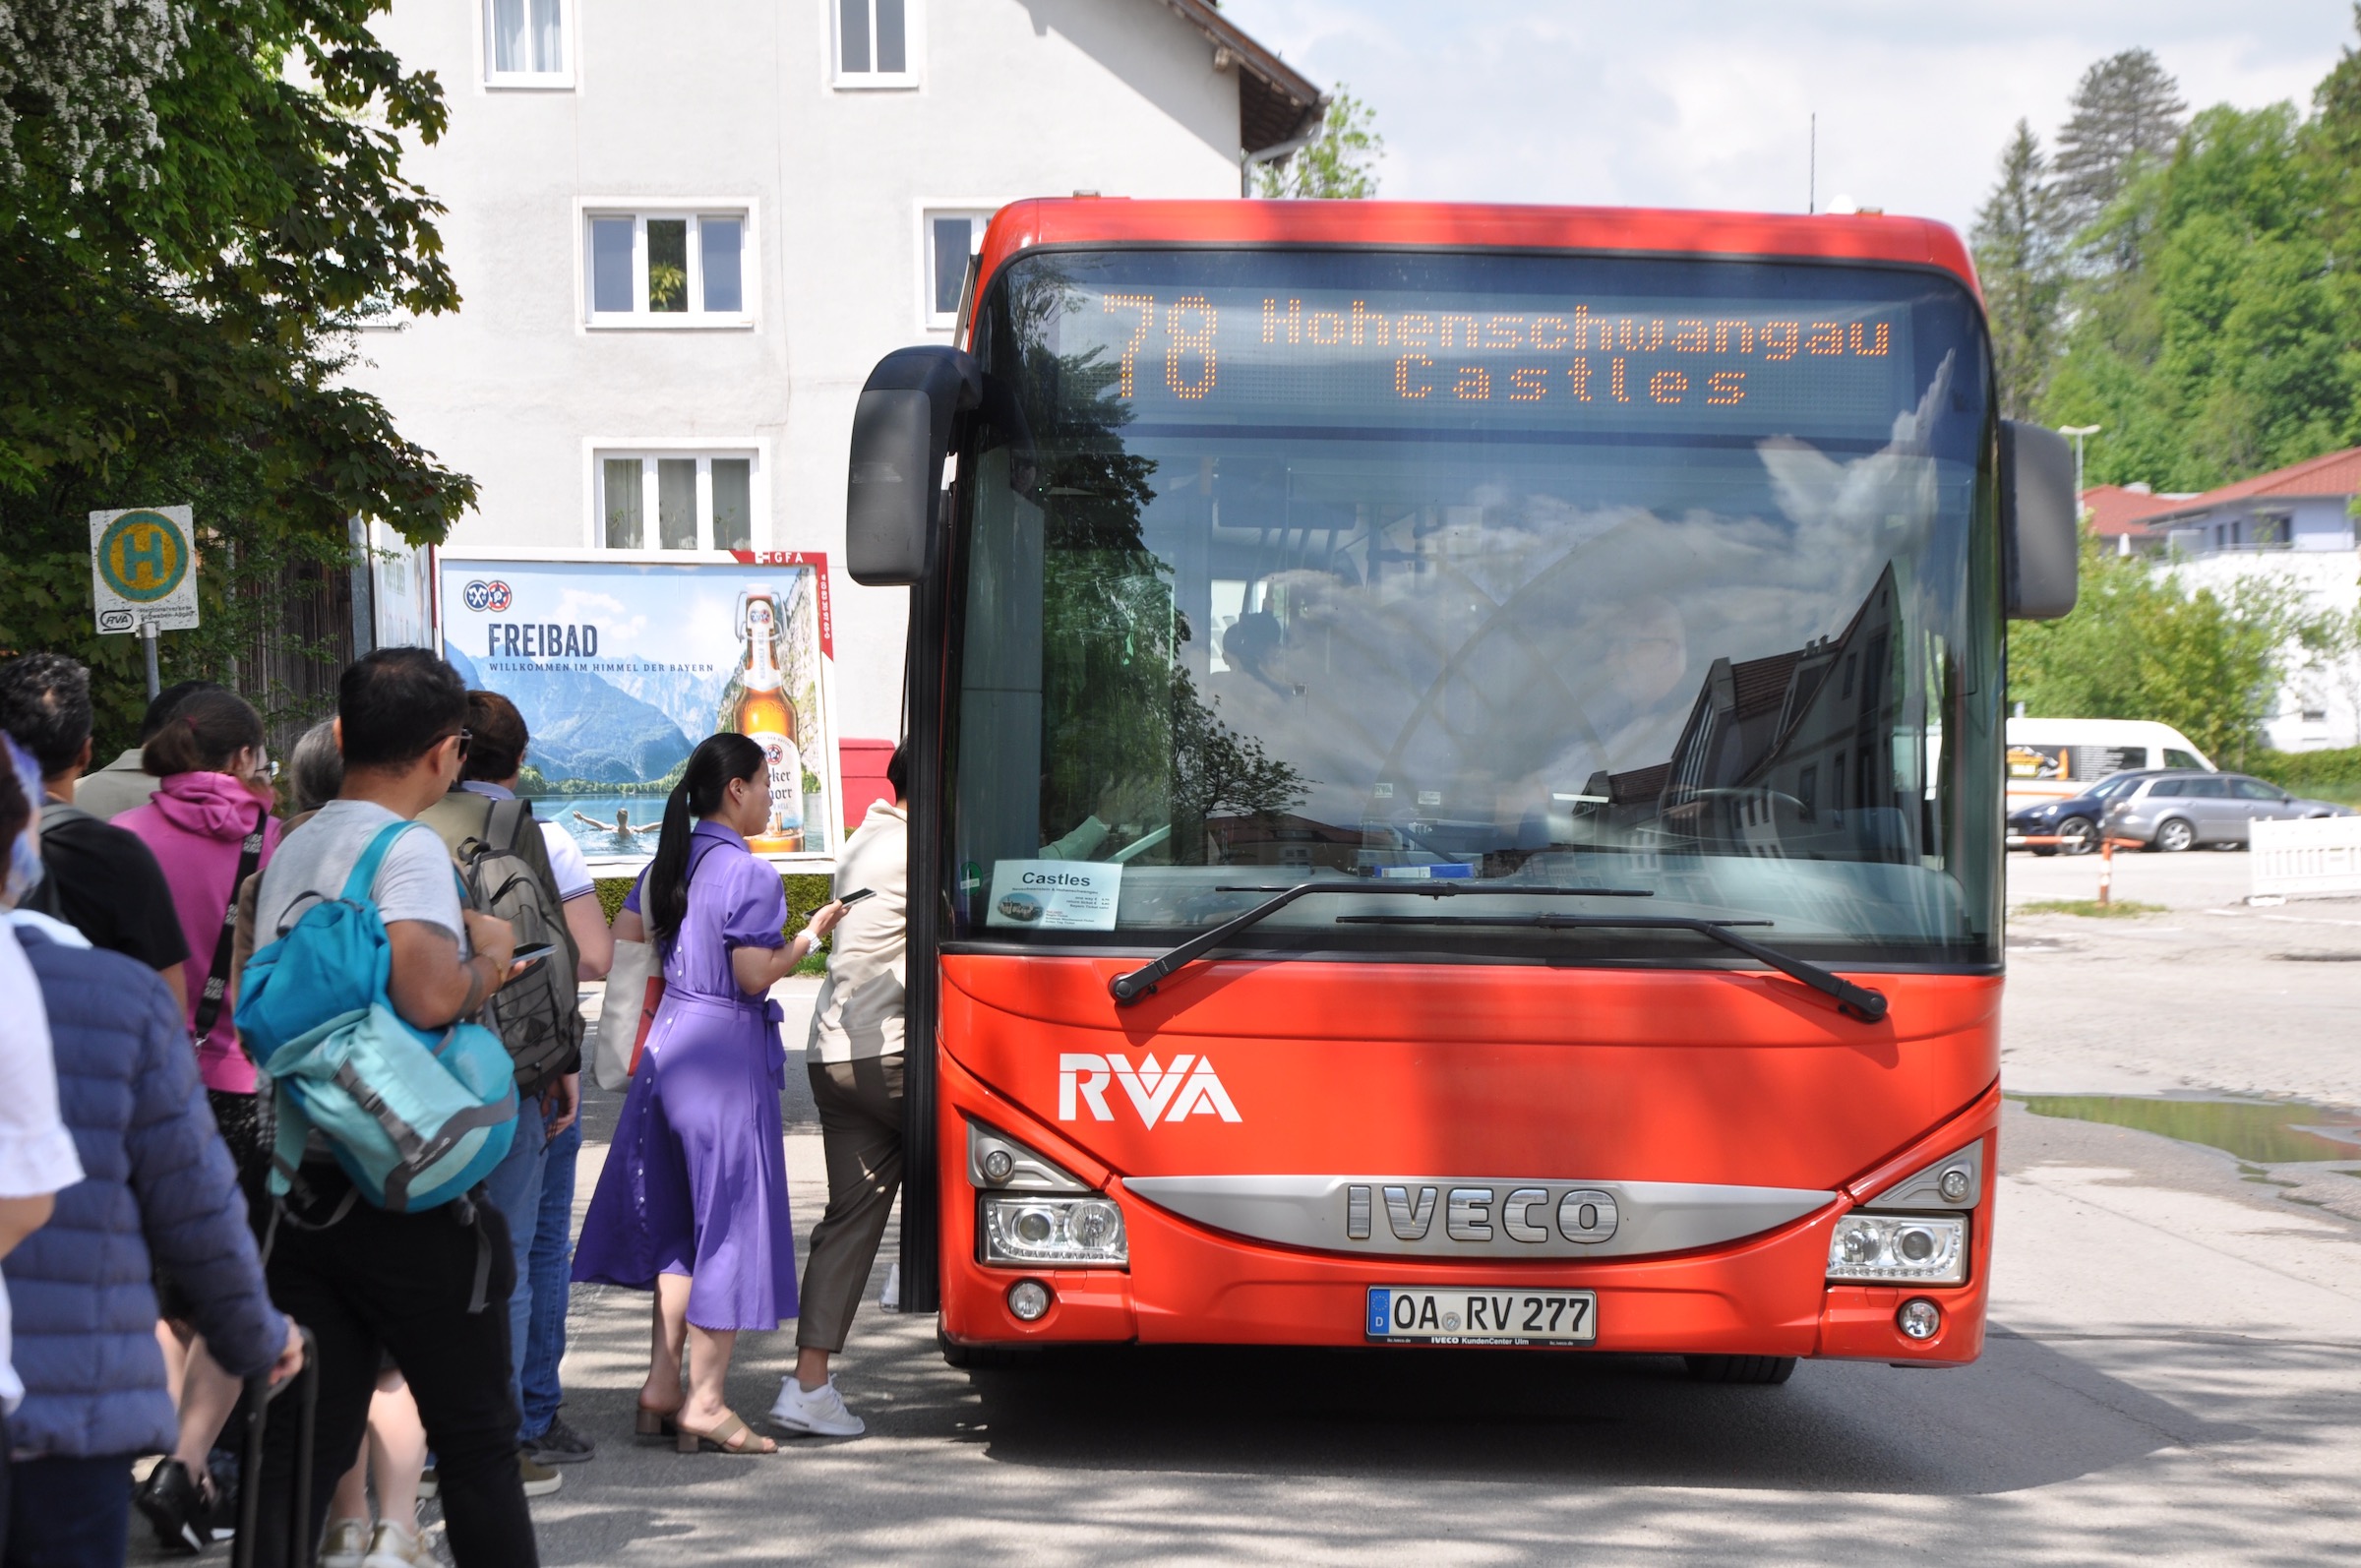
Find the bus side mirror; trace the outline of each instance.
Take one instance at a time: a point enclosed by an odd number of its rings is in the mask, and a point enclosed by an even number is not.
[[[2075,466],[2068,439],[2053,430],[2026,422],[2002,420],[2000,432],[2000,500],[2006,580],[2006,613],[2010,619],[2054,620],[2070,614],[2077,601],[2079,562],[2079,498],[2075,492]]]
[[[886,355],[871,373],[856,404],[850,451],[847,522],[847,568],[855,581],[872,586],[912,585],[926,578],[938,557],[942,473],[956,416],[979,405],[983,381],[973,356],[951,347],[931,345],[900,349]]]

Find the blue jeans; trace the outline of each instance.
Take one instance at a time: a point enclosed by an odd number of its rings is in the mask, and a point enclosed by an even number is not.
[[[4,1561],[8,1568],[120,1568],[126,1559],[130,1498],[131,1454],[96,1458],[41,1458],[11,1463]]]
[[[579,1117],[548,1145],[541,1186],[540,1212],[530,1252],[531,1311],[521,1382],[522,1430],[529,1442],[547,1432],[564,1399],[558,1370],[565,1351],[571,1281],[573,1206],[577,1159],[583,1142]]]
[[[530,1260],[541,1204],[541,1192],[547,1154],[544,1114],[538,1095],[521,1099],[512,1149],[482,1183],[486,1198],[506,1221],[511,1239],[515,1284],[509,1300],[512,1404],[518,1404],[533,1297]]]

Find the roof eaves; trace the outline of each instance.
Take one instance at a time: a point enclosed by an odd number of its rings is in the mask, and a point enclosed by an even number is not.
[[[1231,63],[1259,80],[1265,88],[1301,110],[1288,134],[1270,139],[1266,147],[1309,132],[1326,105],[1326,95],[1317,85],[1286,64],[1278,55],[1250,36],[1206,0],[1161,0],[1170,9],[1193,27],[1215,46],[1217,70]],[[1258,151],[1263,148],[1248,146],[1243,151]]]
[[[2144,524],[2152,525],[2203,515],[2226,506],[2256,502],[2284,502],[2345,498],[2361,490],[2361,447],[2334,452],[2203,493],[2170,510],[2152,513],[2141,519]],[[2323,484],[2318,481],[2333,474],[2338,482]]]

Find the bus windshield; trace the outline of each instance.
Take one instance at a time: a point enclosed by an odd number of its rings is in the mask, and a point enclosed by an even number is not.
[[[1243,949],[1454,961],[1719,963],[1727,954],[1688,932],[1535,922],[1543,910],[1731,921],[1758,940],[1825,962],[1976,968],[1996,962],[2000,586],[1991,478],[1993,419],[1981,314],[1956,279],[1906,268],[1497,253],[1132,249],[1036,253],[1003,267],[978,309],[986,409],[959,455],[949,610],[954,696],[946,719],[953,940],[1110,950],[1164,945],[1307,877],[1454,881],[1453,900],[1304,898],[1240,937]]]

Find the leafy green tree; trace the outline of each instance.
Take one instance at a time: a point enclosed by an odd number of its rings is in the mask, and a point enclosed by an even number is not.
[[[0,14],[0,76],[8,107],[0,203],[0,525],[9,541],[9,572],[0,574],[0,648],[52,647],[85,659],[97,671],[103,742],[118,736],[140,704],[133,638],[94,636],[88,614],[88,511],[189,501],[200,520],[201,581],[228,591],[218,632],[163,639],[168,675],[221,672],[235,612],[300,560],[341,559],[351,515],[382,517],[413,541],[436,539],[474,502],[475,486],[401,436],[379,401],[343,384],[356,326],[374,312],[445,312],[459,303],[434,221],[442,209],[399,172],[403,137],[433,142],[446,123],[442,90],[432,73],[410,72],[368,30],[391,0],[159,0],[138,7],[91,0],[13,0]],[[143,33],[126,21],[136,11],[155,24]]]
[[[1339,82],[1328,101],[1322,124],[1308,144],[1284,159],[1258,169],[1257,194],[1263,198],[1372,199],[1378,192],[1377,164],[1384,151],[1384,140],[1376,131],[1373,110]]]
[[[2225,592],[2188,586],[2175,572],[2156,572],[2145,559],[2118,557],[2086,536],[2079,602],[2072,615],[2052,623],[2012,622],[2009,633],[2009,697],[2036,716],[2158,719],[2179,729],[2218,762],[2238,768],[2263,748],[2263,723],[2274,710],[2287,668],[2334,632],[2305,612],[2294,590],[2264,578],[2243,578]]]
[[[2089,281],[2044,406],[2053,423],[2101,423],[2108,434],[2091,448],[2090,475],[2098,481],[2147,479],[2165,489],[2202,489],[2345,446],[2361,427],[2361,373],[2318,220],[2323,199],[2317,164],[2304,154],[2296,110],[2283,103],[2249,112],[2221,106],[2196,116],[2169,164],[2138,175],[2099,227],[2138,208],[2146,257],[2137,271]]]
[[[1991,317],[1994,355],[2004,413],[2011,418],[2030,418],[2043,392],[2055,352],[2064,290],[2055,197],[2047,182],[2047,157],[2029,125],[2022,118],[2000,160],[2000,177],[1979,212],[1969,238]]]

